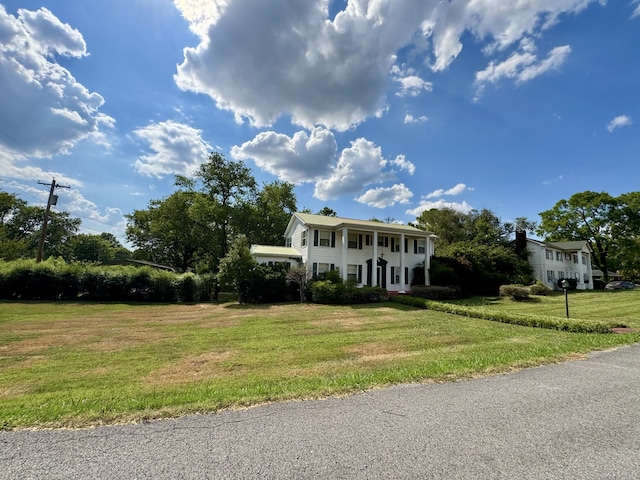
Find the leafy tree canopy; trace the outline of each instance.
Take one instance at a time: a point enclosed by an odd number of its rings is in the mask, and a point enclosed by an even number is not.
[[[640,236],[640,192],[633,192],[614,197],[605,192],[584,191],[573,195],[567,200],[561,200],[552,208],[540,213],[541,221],[538,233],[548,241],[586,240],[592,253],[592,260],[595,266],[603,272],[604,282],[608,281],[609,269],[621,267],[631,271],[640,271],[640,256],[637,249]]]

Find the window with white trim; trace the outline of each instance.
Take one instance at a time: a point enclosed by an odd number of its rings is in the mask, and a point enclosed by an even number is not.
[[[358,247],[358,234],[349,232],[348,235],[348,241],[347,241],[349,250],[350,249],[357,249]]]
[[[307,232],[305,229],[302,233],[301,238],[301,246],[304,247],[307,245]]]
[[[425,252],[425,239],[418,239],[417,242],[417,253],[422,254],[426,253]]]
[[[547,281],[553,282],[554,280],[555,282],[555,272],[552,270],[547,270]]]
[[[358,265],[353,265],[349,264],[351,265],[347,265],[347,280],[350,281],[354,282],[358,282]]]
[[[548,260],[553,260],[553,251],[549,249],[545,249],[545,253],[547,261]]]
[[[327,230],[320,230],[319,233],[319,245],[329,247],[331,244],[331,232]]]

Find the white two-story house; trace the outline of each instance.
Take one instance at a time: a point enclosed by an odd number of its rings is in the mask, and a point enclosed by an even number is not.
[[[344,281],[353,281],[360,285],[381,286],[391,292],[403,293],[409,291],[413,278],[413,268],[424,263],[425,269],[425,284],[429,285],[429,276],[430,260],[434,253],[434,237],[431,233],[410,226],[301,213],[294,213],[284,233],[285,246],[281,247],[253,245],[251,250],[258,263],[288,263],[292,266],[306,265],[310,277],[337,269]]]
[[[533,269],[534,276],[551,288],[557,289],[557,280],[565,278],[574,278],[577,282],[577,289],[584,290],[593,290],[593,275],[591,263],[591,254],[586,241],[548,242],[542,242],[527,238],[526,246],[529,253],[529,262]]]

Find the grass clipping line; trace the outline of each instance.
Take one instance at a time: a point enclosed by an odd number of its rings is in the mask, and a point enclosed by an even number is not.
[[[612,328],[624,328],[628,326],[620,322],[602,322],[580,319],[565,319],[556,317],[521,313],[501,312],[480,307],[473,307],[451,304],[409,296],[398,296],[389,298],[390,301],[429,310],[492,321],[504,323],[578,333],[612,333]]]

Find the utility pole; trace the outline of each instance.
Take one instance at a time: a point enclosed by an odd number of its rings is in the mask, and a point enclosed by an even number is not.
[[[51,206],[57,204],[58,196],[54,194],[55,188],[70,188],[70,186],[65,186],[57,184],[54,177],[51,184],[40,182],[38,184],[50,186],[50,190],[47,205],[44,216],[42,231],[37,254],[36,263],[41,262],[43,254],[44,243],[45,241],[46,233],[50,210]]]

